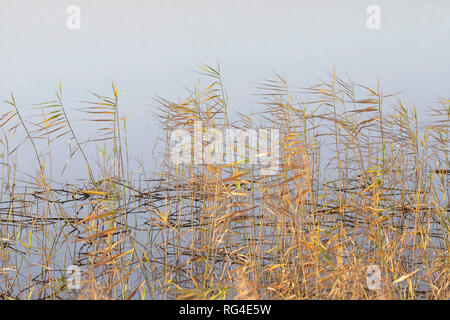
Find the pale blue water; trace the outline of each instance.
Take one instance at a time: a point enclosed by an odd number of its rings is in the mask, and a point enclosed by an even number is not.
[[[156,95],[176,99],[184,94],[183,84],[191,88],[199,76],[192,71],[199,65],[220,63],[229,98],[230,111],[257,111],[255,82],[271,77],[273,70],[286,77],[291,87],[306,87],[314,84],[334,66],[342,77],[348,76],[357,82],[372,86],[380,79],[386,92],[403,91],[401,95],[410,104],[415,103],[420,112],[434,104],[438,96],[449,96],[450,19],[450,1],[322,1],[318,3],[307,1],[237,1],[199,0],[191,2],[167,0],[153,1],[62,1],[58,0],[32,1],[3,0],[0,12],[0,31],[1,47],[0,98],[7,99],[12,89],[24,113],[31,113],[31,104],[51,99],[59,81],[63,83],[65,103],[70,108],[81,108],[80,100],[90,100],[88,90],[107,95],[111,94],[110,81],[115,81],[119,89],[121,110],[129,119],[130,153],[152,164],[154,140],[159,130],[152,119]],[[369,30],[366,25],[368,5],[379,5],[381,12],[381,30]],[[66,26],[67,6],[77,4],[81,11],[80,30],[69,30]],[[93,133],[89,124],[79,129],[86,137]],[[74,118],[85,118],[79,114],[74,114]]]

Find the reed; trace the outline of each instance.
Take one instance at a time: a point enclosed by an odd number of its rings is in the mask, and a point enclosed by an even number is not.
[[[36,105],[37,115],[26,118],[13,94],[5,104],[9,108],[0,118],[2,154],[2,174],[0,200],[0,299],[446,299],[450,299],[449,258],[450,177],[449,150],[450,99],[440,98],[424,117],[415,107],[409,108],[393,94],[384,94],[381,85],[373,89],[339,78],[334,69],[327,79],[309,88],[292,89],[279,74],[258,84],[257,94],[262,109],[254,114],[233,113],[228,107],[228,98],[219,67],[200,67],[201,80],[177,102],[160,97],[155,115],[161,129],[157,171],[145,173],[137,180],[128,156],[126,119],[120,112],[119,94],[115,83],[109,96],[92,93],[92,99],[80,111],[89,116],[88,123],[99,130],[95,137],[82,139],[63,102],[62,85],[57,89],[55,99]],[[174,130],[185,129],[205,151],[210,142],[196,137],[196,123],[201,123],[204,131],[209,127],[225,136],[226,129],[278,129],[280,169],[273,175],[262,174],[258,167],[250,164],[248,153],[242,159],[224,164],[176,164],[170,159],[174,144],[170,137]],[[81,182],[64,183],[56,178],[63,172],[70,171],[74,161],[81,161],[86,169]],[[81,273],[81,290],[70,289],[66,271],[69,265],[79,266]],[[369,266],[378,266],[382,285],[375,291],[367,282]],[[19,160],[25,156],[40,169],[34,173],[22,171]],[[68,160],[62,166],[54,157],[69,142]],[[250,148],[249,140],[240,142]]]

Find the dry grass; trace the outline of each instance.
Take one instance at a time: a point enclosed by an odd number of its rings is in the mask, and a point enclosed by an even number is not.
[[[180,103],[158,98],[160,108],[156,113],[164,132],[160,171],[137,180],[129,167],[125,121],[119,112],[119,96],[114,85],[112,97],[96,95],[84,110],[100,128],[96,139],[80,141],[65,111],[60,86],[55,100],[38,105],[39,121],[27,122],[13,96],[7,102],[10,108],[0,119],[3,135],[0,246],[0,297],[4,299],[375,299],[450,299],[449,266],[449,146],[450,100],[442,98],[423,121],[417,112],[378,88],[372,89],[339,79],[333,71],[328,80],[310,88],[290,91],[286,81],[278,75],[260,84],[258,93],[264,108],[257,114],[232,116],[227,109],[227,97],[218,68],[205,67],[200,70],[210,83],[194,87]],[[174,165],[170,158],[170,132],[182,128],[193,134],[196,120],[223,133],[228,128],[272,128],[280,131],[280,169],[276,175],[263,175],[246,161],[222,165]],[[52,146],[63,140],[72,140],[69,159],[63,170],[69,170],[72,157],[84,162],[86,168],[85,183],[61,184],[52,175]],[[70,290],[66,284],[66,267],[72,264],[80,266],[82,272],[82,291]],[[35,157],[39,169],[35,175],[18,175],[17,156]],[[367,267],[378,265],[381,272],[381,290],[370,290],[367,286]],[[95,143],[99,157],[93,160],[87,150]],[[24,137],[21,144],[12,146],[13,136]]]

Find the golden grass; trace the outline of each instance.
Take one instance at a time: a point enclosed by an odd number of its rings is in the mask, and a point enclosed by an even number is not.
[[[359,299],[450,299],[449,265],[449,144],[450,100],[441,98],[426,120],[380,88],[372,89],[338,78],[333,71],[326,80],[313,87],[291,92],[286,81],[278,75],[260,84],[258,93],[263,105],[261,113],[231,116],[219,68],[203,67],[200,71],[209,82],[205,87],[195,86],[180,103],[158,98],[160,108],[156,113],[163,130],[161,164],[158,172],[138,181],[129,167],[125,121],[119,112],[119,96],[115,85],[111,97],[96,94],[84,111],[93,116],[93,123],[100,125],[98,138],[80,142],[65,111],[60,87],[55,100],[38,105],[41,120],[30,123],[23,118],[13,95],[7,102],[10,108],[0,119],[3,135],[0,246],[0,297],[4,299]],[[182,128],[194,135],[194,121],[223,132],[228,128],[272,128],[280,131],[280,169],[276,175],[264,175],[244,161],[223,165],[175,165],[170,159],[170,132]],[[79,155],[86,167],[86,183],[62,185],[52,177],[52,145],[63,139],[74,141],[65,171],[69,169],[71,158]],[[36,174],[18,178],[16,156],[35,155],[40,170]],[[82,269],[82,291],[70,290],[66,284],[66,268],[73,263]],[[367,268],[372,265],[380,266],[382,288],[370,291],[367,284]],[[93,144],[102,145],[97,159],[91,159],[87,150]],[[11,145],[14,135],[25,136],[23,145]],[[46,153],[41,152],[43,142],[48,149]]]

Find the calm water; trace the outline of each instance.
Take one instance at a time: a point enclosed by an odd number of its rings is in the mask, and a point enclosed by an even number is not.
[[[371,86],[381,80],[386,91],[393,92],[403,90],[402,95],[411,104],[415,102],[419,111],[433,104],[438,96],[445,96],[449,94],[448,59],[450,52],[450,23],[448,16],[450,5],[449,1],[375,1],[381,11],[381,30],[369,30],[365,24],[369,16],[365,9],[374,1],[323,1],[316,3],[309,1],[236,1],[200,0],[188,3],[184,1],[114,1],[74,1],[45,0],[40,2],[3,0],[0,15],[0,31],[1,47],[0,98],[6,99],[12,89],[23,111],[31,113],[31,104],[51,99],[59,81],[63,82],[65,103],[70,109],[84,106],[78,101],[90,99],[88,90],[110,95],[110,80],[116,81],[119,89],[122,112],[129,116],[130,153],[152,163],[152,149],[158,132],[151,114],[156,104],[154,100],[155,95],[176,99],[185,93],[182,84],[191,87],[199,76],[192,71],[199,65],[220,63],[229,98],[229,110],[257,111],[255,82],[271,77],[273,70],[285,76],[292,87],[305,87],[313,85],[335,65],[340,75]],[[66,27],[68,5],[77,4],[80,9],[80,29],[70,30]],[[81,129],[87,137],[94,130],[87,125]]]

